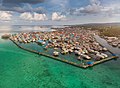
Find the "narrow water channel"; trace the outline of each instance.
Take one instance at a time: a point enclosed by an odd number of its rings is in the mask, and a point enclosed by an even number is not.
[[[112,46],[108,44],[106,40],[97,35],[94,36],[97,41],[98,42],[102,45],[104,46],[112,52],[120,56],[120,48],[114,47],[112,47]]]

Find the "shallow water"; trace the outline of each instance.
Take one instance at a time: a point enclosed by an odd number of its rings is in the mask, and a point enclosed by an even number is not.
[[[116,61],[112,60],[99,65],[97,65],[91,68],[85,69],[78,68],[61,62],[57,61],[47,57],[37,55],[37,54],[30,53],[21,49],[20,49],[14,44],[10,41],[8,40],[4,40],[0,39],[0,88],[120,88],[120,68],[119,63],[120,65],[120,61],[119,59]],[[119,51],[115,51],[118,53],[119,55]]]

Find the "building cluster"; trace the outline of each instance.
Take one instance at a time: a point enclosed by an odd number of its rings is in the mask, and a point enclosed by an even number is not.
[[[119,47],[120,49],[120,39],[116,37],[108,37],[106,36],[104,37],[109,44],[115,47]]]
[[[108,57],[108,55],[103,52],[105,52],[108,50],[104,47],[103,47],[95,40],[94,35],[98,33],[98,31],[85,30],[80,28],[75,28],[67,27],[56,31],[48,32],[37,32],[21,33],[11,35],[10,39],[16,42],[21,43],[26,43],[26,44],[28,43],[35,42],[39,44],[44,45],[43,49],[44,48],[46,51],[49,47],[50,48],[54,49],[53,54],[55,56],[59,56],[59,54],[65,55],[68,54],[74,53],[78,58],[78,60],[84,60],[82,59],[88,60],[92,60],[92,59],[96,60],[100,60]]]

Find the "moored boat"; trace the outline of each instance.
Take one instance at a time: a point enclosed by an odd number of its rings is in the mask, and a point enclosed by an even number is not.
[[[59,54],[59,52],[55,51],[53,53],[54,56],[58,56]]]

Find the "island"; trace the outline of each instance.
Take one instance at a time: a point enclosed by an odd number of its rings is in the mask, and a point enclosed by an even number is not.
[[[91,28],[89,28],[85,29],[82,25],[82,27],[76,26],[67,26],[69,27],[61,28],[57,28],[53,31],[45,32],[26,32],[13,34],[8,38],[12,41],[20,48],[28,51],[31,52],[48,57],[52,58],[53,59],[61,61],[78,67],[85,68],[93,66],[97,64],[99,64],[112,59],[116,59],[118,56],[105,47],[103,46],[96,40],[95,35],[100,35],[100,31],[96,30],[91,30]]]

